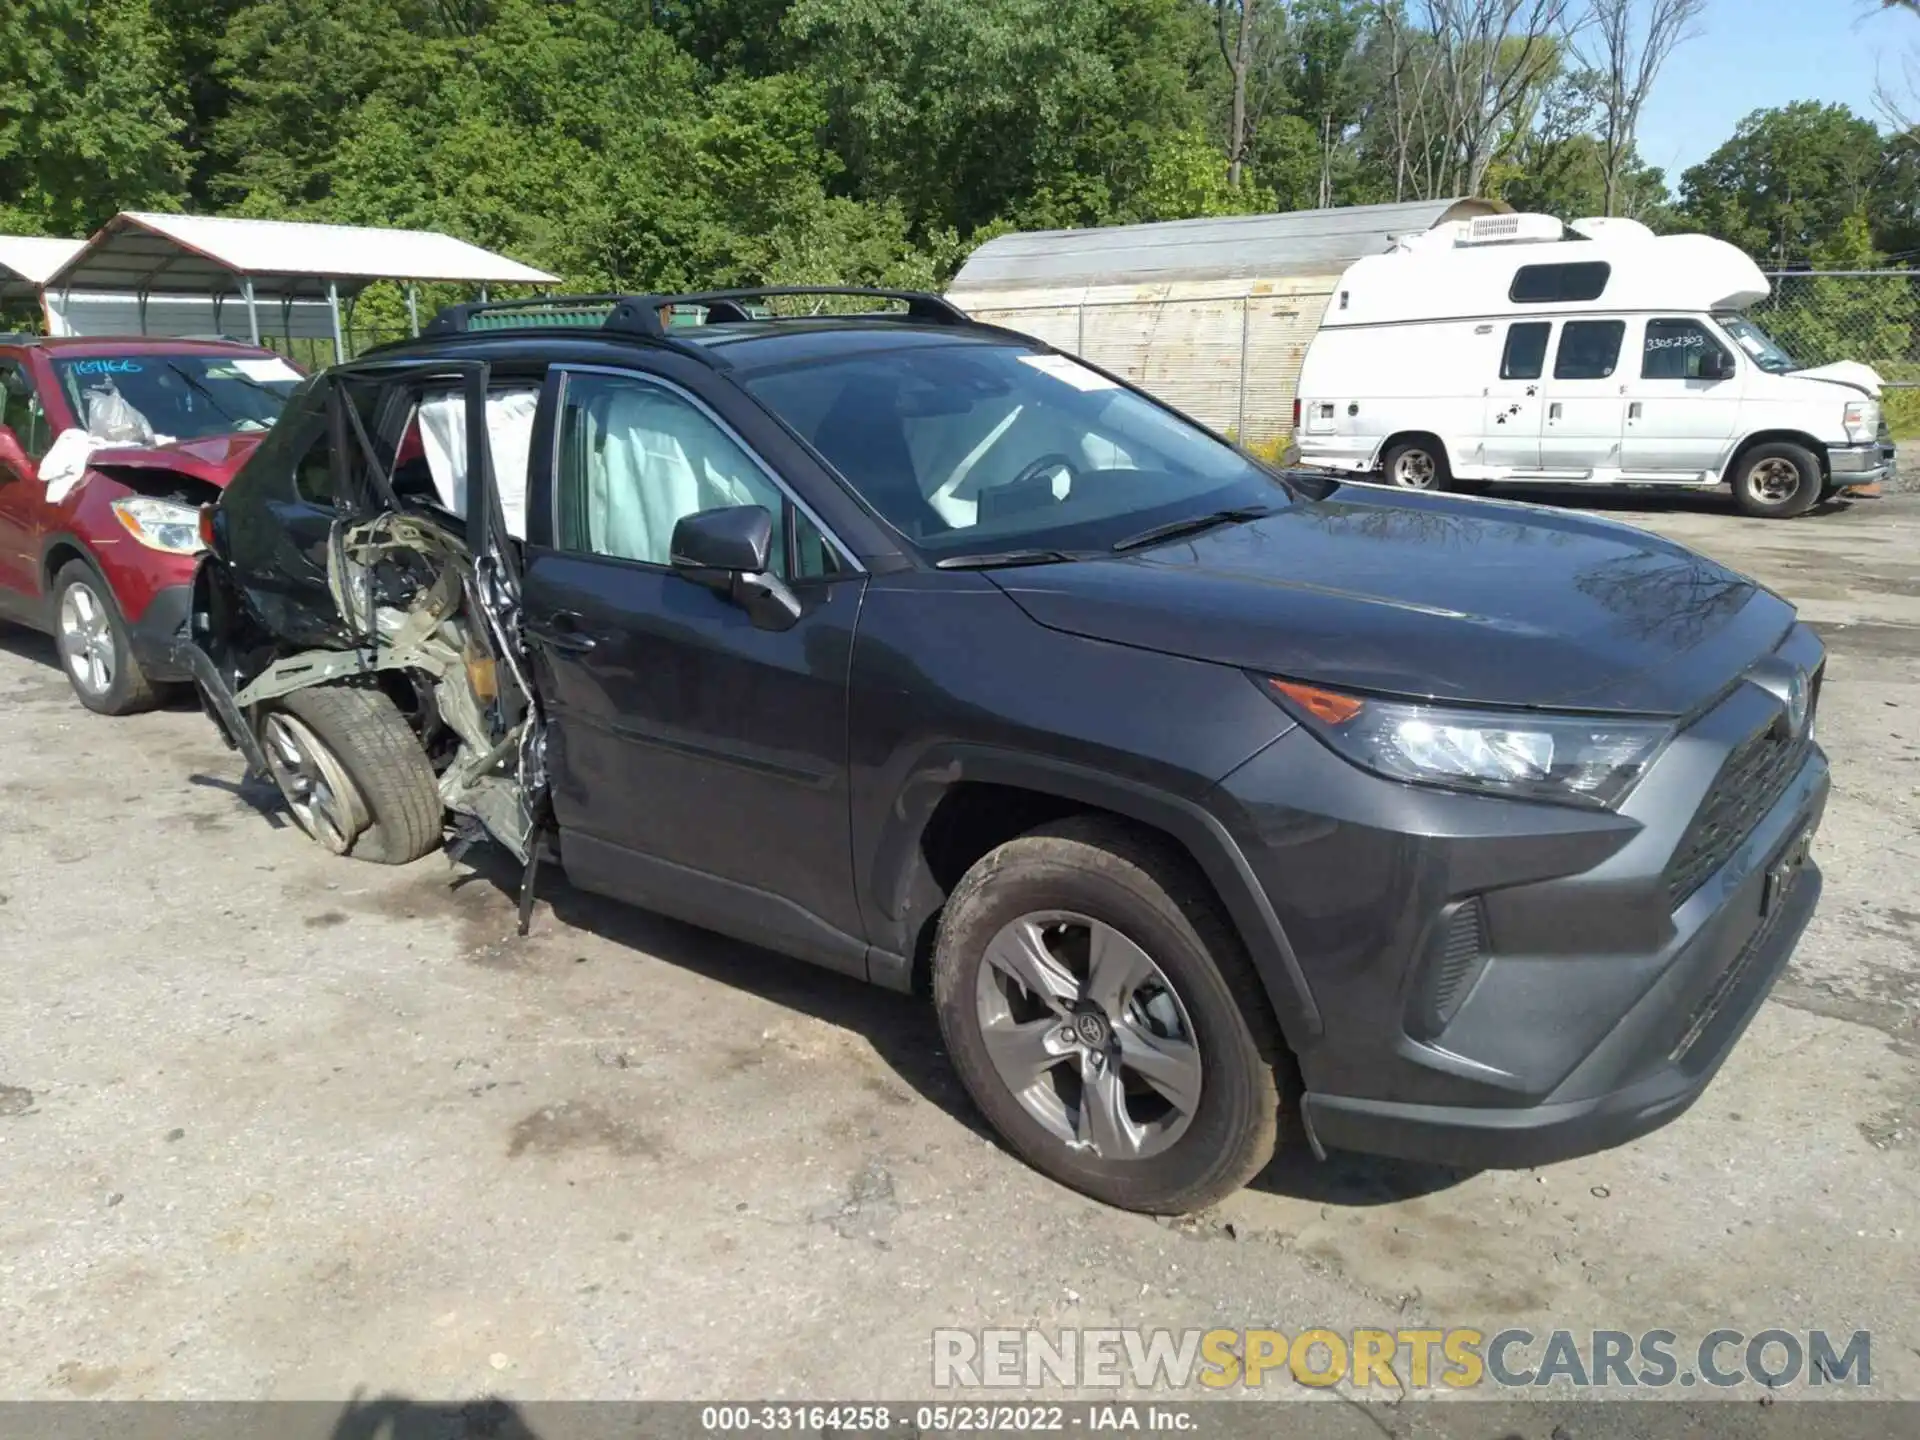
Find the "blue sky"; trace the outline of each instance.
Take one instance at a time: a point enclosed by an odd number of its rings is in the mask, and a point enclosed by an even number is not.
[[[1920,56],[1920,19],[1908,14],[1880,12],[1877,0],[1709,0],[1698,36],[1678,49],[1656,81],[1639,123],[1638,148],[1645,161],[1666,169],[1669,186],[1677,191],[1680,173],[1715,149],[1749,111],[1806,99],[1847,103],[1857,112],[1878,120],[1873,98],[1876,76],[1883,71],[1890,82],[1901,83],[1903,55]]]

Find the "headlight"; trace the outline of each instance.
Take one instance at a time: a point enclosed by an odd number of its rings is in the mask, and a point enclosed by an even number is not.
[[[1881,408],[1873,401],[1859,401],[1846,403],[1843,419],[1844,428],[1850,443],[1865,443],[1876,440]]]
[[[198,507],[150,497],[129,497],[113,501],[111,507],[120,523],[137,541],[151,549],[178,554],[194,554],[204,548],[200,533]]]
[[[1464,709],[1385,700],[1327,690],[1283,679],[1267,679],[1267,692],[1344,758],[1378,774],[1403,781],[1562,803],[1612,807],[1630,791],[1673,731],[1663,722],[1603,717]]]

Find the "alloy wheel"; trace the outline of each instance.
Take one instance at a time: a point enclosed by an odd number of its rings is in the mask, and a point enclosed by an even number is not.
[[[333,854],[345,854],[371,817],[359,790],[333,754],[308,726],[286,711],[274,711],[264,721],[261,738],[272,774],[298,825]]]
[[[985,1047],[997,1075],[1031,1116],[1062,1143],[1105,1160],[1144,1159],[1163,1152],[1181,1138],[1197,1113],[1202,1087],[1201,1052],[1186,1008],[1168,977],[1143,949],[1111,926],[1078,913],[1058,911],[1027,914],[1004,926],[987,945],[976,981],[975,1001]]]
[[[61,596],[58,617],[58,650],[73,682],[84,694],[95,697],[105,695],[113,685],[117,670],[115,637],[106,602],[86,583],[70,584]]]

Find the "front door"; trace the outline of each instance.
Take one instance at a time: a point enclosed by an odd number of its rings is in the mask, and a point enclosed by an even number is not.
[[[38,618],[39,537],[43,526],[45,488],[33,467],[50,443],[49,427],[29,374],[16,362],[0,359],[0,424],[8,428],[29,465],[25,469],[0,457],[0,610],[23,618]]]
[[[1617,471],[1626,403],[1618,370],[1626,326],[1619,318],[1562,321],[1551,376],[1542,389],[1541,469],[1551,472],[1576,472],[1582,475]]]
[[[865,944],[853,888],[848,785],[848,671],[864,579],[718,416],[689,392],[659,377],[624,371],[574,370],[558,376],[549,392],[557,413],[550,508],[533,518],[524,577],[525,624],[547,714],[553,804],[567,874],[584,886],[864,976]],[[790,629],[762,629],[728,596],[680,575],[668,563],[674,522],[697,511],[739,504],[763,505],[777,518],[773,568],[800,597],[804,613]]]
[[[1486,465],[1520,471],[1534,471],[1540,466],[1542,405],[1540,395],[1552,323],[1548,321],[1521,321],[1508,324],[1502,344],[1498,377],[1487,386],[1482,453]]]
[[[1739,418],[1742,386],[1731,351],[1699,320],[1679,317],[1646,320],[1638,374],[1628,377],[1620,468],[1629,473],[1691,479],[1716,468],[1732,441]]]

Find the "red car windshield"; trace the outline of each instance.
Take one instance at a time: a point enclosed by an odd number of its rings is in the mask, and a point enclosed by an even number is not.
[[[128,422],[137,430],[139,422],[126,414],[127,406],[151,429],[154,443],[270,429],[302,377],[288,362],[273,355],[143,352],[132,354],[54,360],[54,368],[71,409],[81,425],[99,430],[95,416],[110,417],[114,429],[103,438],[125,441]],[[110,404],[115,395],[123,405]]]

